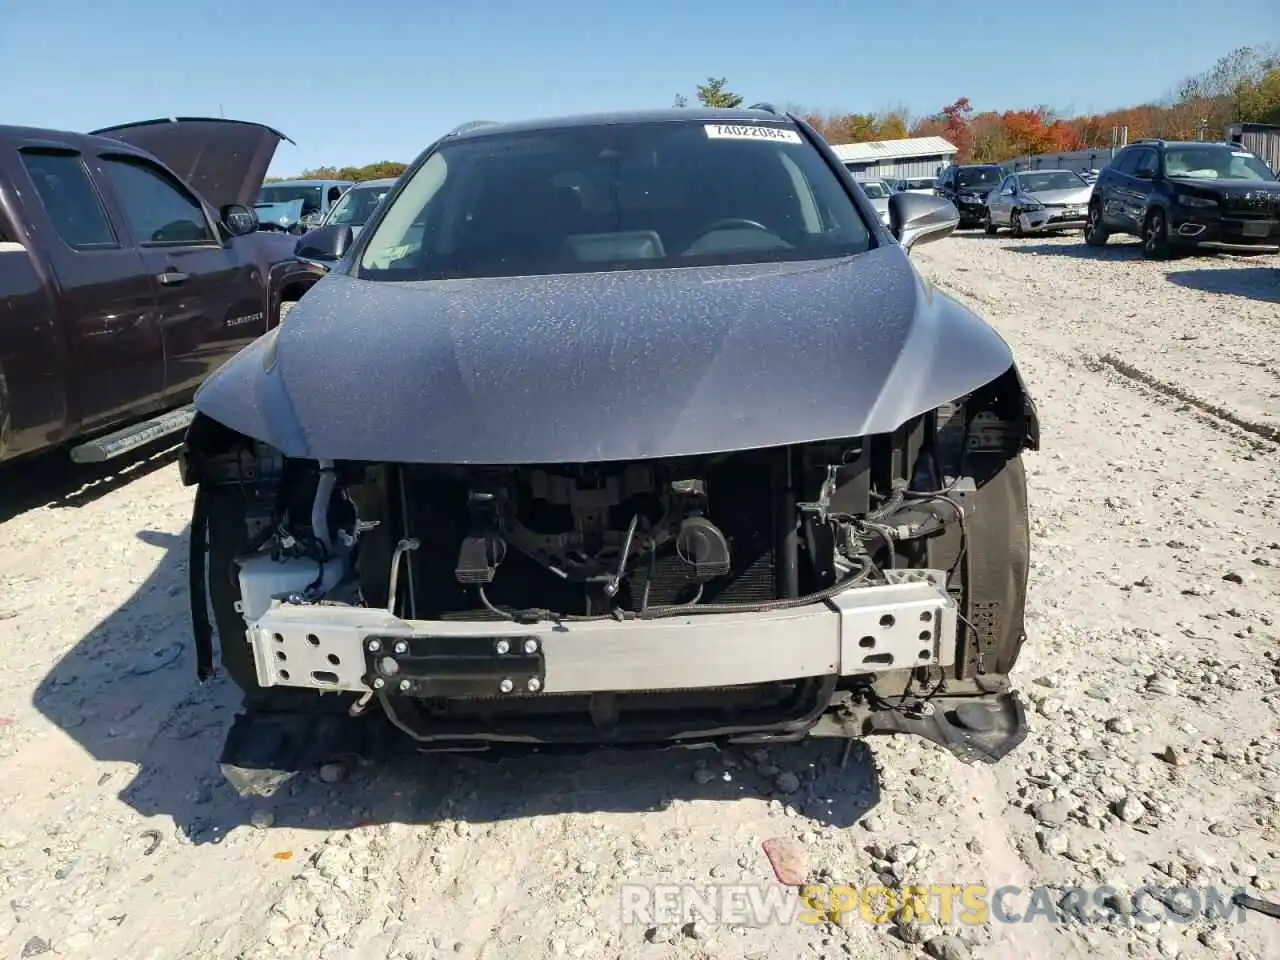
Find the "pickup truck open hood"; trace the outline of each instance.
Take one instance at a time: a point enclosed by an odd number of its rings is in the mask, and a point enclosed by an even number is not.
[[[231,203],[253,206],[280,140],[292,142],[286,135],[262,124],[215,118],[169,118],[126,124],[95,130],[92,134],[122,141],[152,154],[185,180],[216,209]]]
[[[332,273],[313,287],[284,322],[214,373],[195,396],[198,412],[296,458],[467,464],[607,461],[700,454],[882,433],[992,381],[1014,365],[1010,347],[980,318],[921,279],[895,244],[860,255],[829,261],[423,282],[375,282]]]

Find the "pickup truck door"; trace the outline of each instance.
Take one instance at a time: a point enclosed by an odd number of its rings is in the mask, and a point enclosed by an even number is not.
[[[166,357],[166,394],[171,401],[185,402],[212,371],[268,329],[267,284],[247,244],[237,244],[217,227],[198,198],[174,175],[148,158],[137,155],[104,151],[97,159],[155,285]]]
[[[20,146],[17,156],[0,159],[0,178],[7,173],[17,181],[29,255],[43,262],[44,281],[55,305],[52,314],[27,318],[23,324],[28,330],[19,364],[8,373],[12,406],[19,410],[25,381],[41,375],[57,378],[66,391],[66,413],[60,428],[50,430],[44,441],[54,441],[145,413],[161,405],[165,376],[164,349],[153,283],[139,253],[123,230],[112,219],[81,153],[71,145]],[[24,179],[34,189],[22,189]]]

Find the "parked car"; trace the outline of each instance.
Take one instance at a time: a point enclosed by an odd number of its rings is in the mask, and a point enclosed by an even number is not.
[[[798,117],[773,111],[684,109],[478,126],[430,144],[360,233],[335,223],[302,237],[298,254],[334,263],[285,324],[250,347],[205,383],[180,461],[184,482],[197,488],[191,535],[194,596],[198,662],[206,674],[213,660],[211,608],[226,672],[246,693],[222,757],[244,789],[251,769],[281,774],[250,749],[295,733],[328,705],[396,728],[430,750],[503,743],[762,742],[907,731],[935,739],[968,759],[996,760],[1023,739],[1026,720],[1007,680],[1023,642],[1028,559],[1027,497],[1021,451],[1038,447],[1038,419],[1006,341],[967,306],[924,281],[907,258],[914,245],[949,235],[958,219],[950,202],[909,193],[892,196],[888,229],[822,138]]]
[[[935,195],[936,178],[932,177],[900,178],[893,185],[893,192],[898,193],[902,192],[929,195]]]
[[[1005,171],[1000,166],[993,164],[952,164],[942,170],[935,186],[935,194],[948,200],[956,206],[960,215],[960,228],[982,225],[986,222],[987,209],[986,204],[988,195],[1005,179]]]
[[[75,461],[107,460],[161,437],[181,432],[192,419],[191,396],[208,374],[269,328],[324,273],[295,260],[292,240],[259,233],[251,204],[282,134],[259,124],[213,119],[188,118],[121,125],[90,134],[0,126],[0,460],[9,460],[67,444]]]
[[[270,183],[262,186],[255,204],[255,210],[263,230],[283,232],[298,235],[319,225],[348,188],[354,185],[349,181],[317,180],[290,180]]]
[[[1000,226],[1007,227],[1016,237],[1026,232],[1081,227],[1085,223],[1092,186],[1076,173],[1066,170],[1034,170],[1011,174],[987,198],[986,233],[995,234]]]
[[[359,182],[349,188],[331,208],[320,225],[349,225],[355,237],[378,205],[397,181],[393,178]]]
[[[889,187],[883,180],[859,180],[861,186],[884,225],[889,225],[889,198],[891,194]]]
[[[1141,237],[1144,255],[1151,258],[1165,258],[1181,250],[1202,249],[1280,252],[1280,188],[1267,165],[1257,155],[1237,144],[1193,141],[1137,140],[1119,151],[1094,186],[1084,237],[1089,246],[1103,246],[1114,233]]]

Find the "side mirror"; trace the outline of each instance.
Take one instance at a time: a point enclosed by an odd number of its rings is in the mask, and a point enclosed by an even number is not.
[[[890,231],[908,253],[913,246],[945,238],[955,230],[959,223],[959,213],[954,204],[945,199],[918,194],[902,193],[889,198]]]
[[[295,247],[295,256],[303,259],[333,262],[341,260],[352,243],[354,235],[351,227],[346,225],[336,225],[332,224],[309,231],[299,238]]]
[[[223,223],[234,237],[244,236],[256,232],[259,228],[259,220],[254,210],[241,204],[229,204],[222,207],[219,214]]]

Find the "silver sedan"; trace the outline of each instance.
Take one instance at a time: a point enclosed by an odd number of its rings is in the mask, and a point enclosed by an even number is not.
[[[1015,237],[1030,232],[1084,227],[1093,186],[1076,173],[1066,170],[1034,170],[1011,174],[987,197],[986,233],[995,234],[1000,227],[1007,227]]]
[[[871,179],[858,181],[871,202],[881,220],[885,225],[889,225],[889,198],[891,194],[890,187],[882,180]]]

